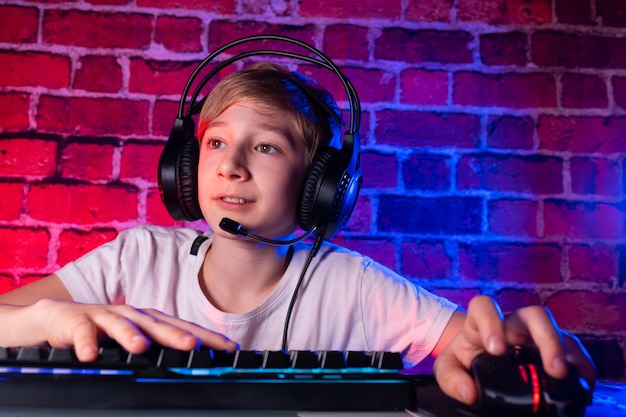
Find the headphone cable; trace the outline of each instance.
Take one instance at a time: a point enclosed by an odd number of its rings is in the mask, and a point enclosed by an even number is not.
[[[313,259],[318,252],[324,239],[323,235],[317,235],[317,236],[312,248],[309,253],[304,267],[300,275],[295,289],[294,290],[288,309],[284,325],[283,335],[281,349],[286,352],[287,346],[287,338],[290,320],[300,286],[301,286],[304,277]]]

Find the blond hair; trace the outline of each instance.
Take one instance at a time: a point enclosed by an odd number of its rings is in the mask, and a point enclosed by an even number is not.
[[[339,110],[334,100],[328,91],[317,85],[310,79],[299,73],[291,72],[283,66],[270,63],[258,63],[239,71],[228,75],[216,85],[209,94],[201,110],[199,119],[198,138],[201,139],[209,123],[231,106],[246,101],[251,101],[262,104],[271,109],[285,111],[295,117],[297,127],[305,143],[308,152],[307,163],[310,163],[320,146],[329,145],[333,137],[340,136],[340,125],[329,113],[306,94],[314,94],[338,114]],[[303,92],[303,87],[307,89],[308,93]]]

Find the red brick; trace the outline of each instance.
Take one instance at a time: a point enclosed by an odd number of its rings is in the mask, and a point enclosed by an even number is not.
[[[509,200],[501,199],[488,201],[488,219],[490,232],[502,236],[533,237],[537,237],[538,204],[536,201],[520,200]]]
[[[614,100],[617,105],[622,108],[626,110],[626,77],[622,77],[614,76],[612,79]]]
[[[620,207],[609,204],[580,201],[568,201],[552,199],[547,199],[544,203],[544,217],[545,237],[553,236],[561,238],[586,239],[618,239],[623,237],[624,221],[624,213]]]
[[[2,74],[2,83],[6,86],[42,86],[48,88],[63,88],[69,86],[70,72],[71,63],[69,57],[65,56],[46,53],[32,52],[8,52],[0,52],[0,74]],[[43,67],[47,71],[40,71]]]
[[[345,237],[343,245],[349,249],[356,251],[366,256],[368,256],[380,263],[390,268],[396,269],[395,252],[394,244],[389,239],[356,239]]]
[[[475,0],[460,0],[456,3],[457,11],[457,19],[461,21],[474,21],[483,22],[494,25],[513,24],[518,24],[533,25],[550,23],[552,19],[551,3],[550,0],[538,0],[530,2],[526,0],[495,0],[491,1]]]
[[[363,179],[363,187],[368,188],[384,189],[385,188],[397,188],[398,166],[396,156],[392,154],[364,153],[362,155]],[[380,174],[384,172],[384,176]]]
[[[2,274],[0,274],[0,294],[3,294],[10,291],[15,288],[15,283],[13,279],[9,276]]]
[[[401,74],[401,89],[400,98],[403,103],[415,104],[444,105],[447,103],[449,86],[448,77],[448,73],[443,71],[429,71],[414,69],[406,69]]]
[[[146,219],[147,223],[152,224],[166,226],[179,226],[183,223],[173,220],[167,211],[161,199],[157,189],[150,189],[148,192],[146,204]]]
[[[107,56],[84,56],[79,59],[78,68],[75,75],[73,88],[77,89],[81,89],[89,91],[106,92],[117,92],[121,90],[122,86],[122,70],[115,57]]]
[[[76,230],[66,230],[61,233],[59,239],[59,248],[57,252],[57,264],[60,268],[69,262],[74,260],[103,244],[114,239],[117,235],[117,231],[104,229],[105,230],[94,230],[85,232]]]
[[[519,244],[480,244],[461,245],[459,249],[459,273],[465,280],[496,282],[530,283],[539,284],[556,283],[562,281],[560,267],[562,255],[560,248],[554,245],[544,244],[523,245]]]
[[[564,74],[561,80],[562,86],[562,104],[564,107],[577,108],[607,108],[608,104],[607,88],[604,80],[596,75],[576,74]]]
[[[568,249],[568,253],[570,276],[570,280],[579,280],[597,283],[610,286],[612,281],[618,274],[617,267],[618,261],[612,247],[601,245],[590,246],[588,245],[574,245]]]
[[[214,51],[232,41],[240,39],[247,36],[270,34],[287,36],[307,43],[310,45],[315,45],[316,33],[316,27],[312,24],[301,26],[283,25],[263,22],[249,21],[240,21],[224,20],[222,21],[212,21],[209,28],[209,51]],[[251,41],[230,50],[232,53],[236,53],[266,49],[274,49],[282,51],[302,53],[306,54],[307,50],[285,42],[277,41]]]
[[[509,312],[517,310],[523,307],[534,305],[540,305],[541,301],[539,295],[534,292],[529,290],[507,289],[498,290],[494,296],[503,312]]]
[[[132,59],[130,63],[130,70],[129,91],[134,92],[163,95],[168,94],[181,94],[192,72],[196,69],[198,62],[164,61],[160,61],[137,59]],[[191,91],[191,93],[197,84],[196,82]]]
[[[361,194],[358,198],[352,214],[345,228],[348,231],[360,233],[371,233],[372,215],[372,204],[369,197]]]
[[[452,276],[452,265],[453,259],[447,252],[444,243],[439,241],[421,241],[419,242],[404,242],[402,245],[402,266],[403,264],[402,274],[406,276],[420,278],[446,278]]]
[[[2,24],[0,24],[0,42],[13,43],[35,43],[37,40],[38,26],[39,22],[38,11],[35,7],[22,7],[6,5],[0,6],[0,16],[2,16]]]
[[[236,10],[236,0],[137,0],[137,6],[144,7],[152,7],[160,9],[170,8],[181,9],[196,9],[205,12],[210,12],[220,14],[233,14]]]
[[[596,13],[603,26],[624,28],[626,25],[626,1],[622,0],[596,0]]]
[[[44,15],[42,34],[44,44],[48,43],[81,46],[95,48],[116,48],[147,49],[150,45],[153,17],[147,14],[103,12],[72,10],[47,9]]]
[[[203,25],[201,20],[196,18],[186,17],[159,16],[156,23],[155,39],[155,43],[161,44],[168,50],[179,52],[198,52],[202,51],[202,43]]]
[[[106,223],[116,221],[125,221],[137,219],[137,191],[130,186],[71,184],[32,184],[27,197],[27,212],[30,217],[38,220],[61,223],[83,224]]]
[[[623,332],[626,321],[626,311],[623,307],[626,303],[626,294],[622,293],[598,292],[590,289],[586,291],[563,291],[553,294],[546,300],[545,305],[552,312],[555,319],[563,329],[573,332],[582,332],[588,334],[592,332]]]
[[[540,194],[551,194],[563,192],[563,163],[560,158],[543,156],[544,155],[523,156],[484,154],[462,156],[459,162],[457,170],[458,177],[457,181],[459,189],[475,189],[518,192]]]
[[[376,113],[378,122],[375,133],[379,144],[384,144],[417,148],[424,147],[445,147],[450,146],[462,148],[475,148],[478,143],[480,132],[480,122],[478,116],[465,114],[448,113],[444,114],[432,113],[423,113],[415,111],[406,111],[384,110]]]
[[[530,117],[500,116],[492,116],[488,118],[487,133],[487,143],[490,147],[502,149],[532,149],[534,145],[533,141],[534,129],[534,120]]]
[[[393,233],[399,236],[405,234],[413,234],[447,236],[462,235],[466,236],[477,235],[482,232],[483,212],[483,198],[468,196],[460,194],[453,196],[442,195],[421,197],[409,194],[395,193],[378,194],[377,216],[375,220],[379,231]]]
[[[626,48],[626,37],[614,37],[563,33],[552,31],[534,32],[531,39],[531,46],[532,62],[538,66],[558,66],[570,68],[626,68],[626,56],[623,52]]]
[[[350,67],[342,69],[346,76],[353,84],[358,93],[359,99],[362,103],[371,103],[388,101],[392,101],[395,95],[395,77],[388,73],[377,69],[367,69]],[[324,68],[313,66],[298,67],[299,72],[314,79],[321,85],[330,91],[336,101],[340,102],[346,100],[345,90],[342,85],[338,77],[332,72]]]
[[[11,182],[0,182],[0,194],[3,198],[0,198],[0,220],[15,220],[19,218],[21,212],[24,184]]]
[[[506,33],[492,33],[480,35],[480,51],[481,61],[486,65],[494,66],[498,65],[505,66],[525,66],[527,63],[527,55],[528,43],[526,34],[517,32],[508,32]]]
[[[265,17],[270,16],[293,16],[295,13],[295,5],[290,2],[278,2],[271,0],[243,0],[241,6],[242,14],[257,14]]]
[[[0,160],[0,175],[5,176],[50,176],[55,173],[56,163],[57,143],[54,141],[38,139],[26,139],[16,138],[14,139],[4,139],[0,140],[0,154],[2,157]]]
[[[79,179],[89,181],[99,181],[110,180],[112,176],[113,157],[114,147],[112,144],[100,143],[89,143],[73,142],[68,144],[63,148],[59,167],[61,175],[66,178]]]
[[[148,123],[149,103],[145,101],[139,101],[118,99],[100,98],[65,97],[41,96],[36,118],[38,130],[86,135],[144,135],[148,133]]]
[[[366,18],[389,19],[399,19],[401,14],[402,5],[400,0],[384,0],[352,1],[320,0],[299,0],[298,5],[298,14],[303,17],[330,17],[334,19],[353,19]]]
[[[31,268],[44,268],[47,264],[48,248],[50,236],[47,230],[43,229],[12,228],[0,227],[0,269]]]
[[[450,22],[450,15],[454,2],[449,0],[431,0],[428,2],[412,1],[408,3],[405,13],[405,19],[419,22],[428,21]]]
[[[162,136],[169,137],[172,128],[177,115],[179,102],[157,100],[154,106],[152,120],[152,134],[155,136]]]
[[[133,1],[131,0],[86,0],[87,3],[97,5],[125,5],[129,4]]]
[[[590,25],[594,23],[591,11],[591,0],[555,0],[555,14],[559,23]]]
[[[621,187],[620,182],[620,174],[621,170],[619,165],[616,161],[591,158],[579,158],[573,157],[570,162],[570,166],[572,183],[572,192],[577,194],[594,195],[619,196]]]
[[[27,94],[17,93],[0,93],[0,120],[2,121],[0,125],[0,132],[9,131],[14,131],[27,130],[29,127],[29,113],[30,99]]]
[[[157,182],[158,161],[164,146],[163,144],[145,143],[130,142],[125,144],[122,153],[120,176],[121,179],[141,178],[153,183]]]
[[[368,28],[345,24],[337,24],[327,26],[324,33],[323,52],[332,59],[367,61],[369,56],[368,43],[367,38]]]
[[[552,107],[556,106],[556,83],[553,75],[537,73],[533,74],[483,74],[463,71],[455,74],[453,83],[453,100],[455,104],[520,108]]]
[[[407,189],[432,190],[446,191],[450,189],[451,185],[451,163],[448,157],[435,155],[411,153],[402,163],[402,178]]]
[[[626,142],[623,137],[626,130],[626,117],[574,117],[540,116],[537,129],[539,140],[539,149],[544,149],[558,151],[569,151],[575,153],[606,154],[626,152]]]
[[[463,31],[413,30],[395,28],[383,29],[382,33],[375,42],[375,50],[374,55],[376,59],[400,61],[407,63],[437,62],[442,63],[470,63],[474,61],[470,45],[474,38],[470,33]]]

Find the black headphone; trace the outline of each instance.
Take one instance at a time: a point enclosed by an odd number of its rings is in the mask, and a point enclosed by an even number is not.
[[[324,238],[331,238],[345,225],[355,206],[362,179],[361,175],[359,130],[361,113],[359,100],[355,88],[336,65],[323,53],[310,45],[292,38],[276,35],[256,35],[233,41],[216,50],[201,62],[191,75],[182,93],[177,117],[159,161],[158,176],[159,193],[170,215],[175,219],[193,221],[203,218],[199,205],[197,176],[199,159],[199,143],[195,136],[195,124],[192,117],[200,112],[206,96],[196,103],[200,91],[217,72],[236,61],[255,55],[278,55],[319,65],[335,73],[341,81],[346,92],[350,108],[350,122],[348,131],[344,133],[341,149],[322,145],[312,160],[300,193],[297,216],[299,226],[304,230],[315,229],[314,233]],[[229,58],[214,67],[199,83],[192,95],[186,113],[185,106],[189,90],[203,68],[225,51],[243,43],[263,40],[278,41],[296,45],[313,53],[316,57],[269,49],[256,50],[242,53]],[[294,77],[289,77],[308,97],[342,124],[340,116]]]

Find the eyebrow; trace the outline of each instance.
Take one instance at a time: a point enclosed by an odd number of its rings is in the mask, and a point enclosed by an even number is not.
[[[257,126],[263,130],[272,132],[280,134],[285,137],[289,138],[288,132],[286,130],[269,123],[258,123]],[[220,127],[228,125],[228,123],[223,121],[215,120],[208,124],[207,129],[213,127]]]

